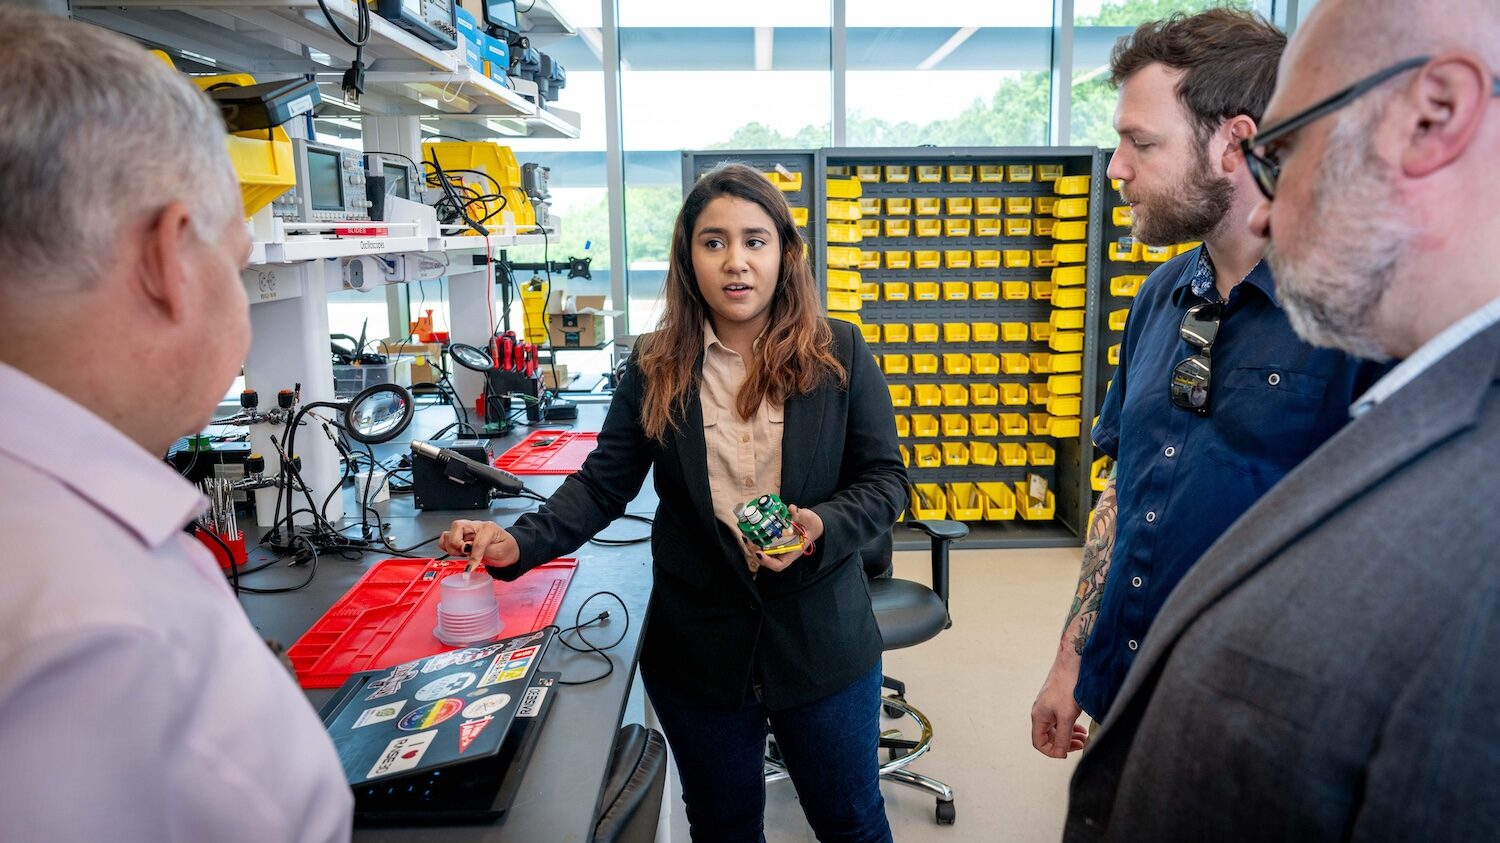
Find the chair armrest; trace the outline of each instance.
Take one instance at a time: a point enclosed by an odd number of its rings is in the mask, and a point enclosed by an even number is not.
[[[905,522],[911,528],[920,530],[927,533],[930,537],[950,541],[963,538],[968,534],[969,530],[967,526],[960,522],[948,520],[912,520]]]
[[[967,536],[969,531],[966,525],[960,522],[947,520],[912,520],[906,522],[910,528],[925,532],[931,540],[932,589],[942,601],[946,609],[949,603],[949,547],[952,541]],[[948,626],[952,624],[950,615]]]

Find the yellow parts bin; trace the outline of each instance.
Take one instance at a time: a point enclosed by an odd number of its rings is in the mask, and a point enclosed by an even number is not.
[[[974,214],[974,206],[973,197],[963,196],[952,196],[945,199],[946,214],[951,215],[958,215],[966,216]]]
[[[910,335],[910,326],[903,323],[887,323],[882,326],[884,333],[884,341],[887,343],[905,343],[909,341]]]
[[[910,215],[912,212],[912,201],[910,197],[887,197],[885,201],[886,215],[899,216]]]
[[[1087,245],[1083,243],[1063,243],[1054,246],[1053,252],[1056,262],[1060,264],[1074,264],[1087,262]]]
[[[1122,227],[1129,227],[1133,221],[1132,208],[1127,205],[1113,207],[1111,213],[1111,220],[1114,225]]]
[[[969,443],[969,462],[974,465],[993,466],[998,463],[998,451],[994,444],[976,441]]]
[[[423,158],[428,161],[436,160],[444,171],[460,178],[477,191],[476,196],[492,198],[470,200],[466,206],[469,216],[478,221],[494,215],[487,227],[497,229],[504,212],[511,214],[518,230],[525,231],[536,227],[535,211],[521,181],[521,168],[510,148],[493,142],[462,142],[432,141],[423,144]],[[474,234],[473,230],[465,230],[463,234]]]
[[[1063,168],[1061,164],[1039,164],[1037,170],[1037,177],[1039,182],[1055,182],[1063,177]]]
[[[1060,352],[1078,352],[1082,350],[1084,342],[1084,334],[1080,331],[1059,331],[1053,333],[1048,340],[1048,345],[1052,350]],[[845,309],[858,309],[856,308],[841,308]]]
[[[1055,464],[1055,450],[1051,444],[1039,442],[1026,443],[1025,447],[1029,464],[1035,466],[1049,466]]]
[[[969,237],[972,229],[971,220],[967,218],[946,218],[942,220],[943,236],[950,237]]]
[[[893,407],[908,407],[912,405],[912,391],[909,385],[902,384],[889,384],[888,388],[891,395]]]
[[[809,218],[809,210],[805,207],[794,206],[789,208],[795,226],[800,228],[807,227]]]
[[[868,344],[880,343],[881,339],[881,326],[877,324],[860,324],[862,336]]]
[[[942,201],[940,197],[929,197],[917,197],[914,202],[916,214],[920,216],[936,216],[940,214],[942,205]]]
[[[1013,164],[1006,166],[1007,181],[1012,182],[1029,182],[1033,181],[1034,175],[1034,169],[1032,164]]]
[[[857,223],[862,239],[878,238],[881,233],[881,220],[877,219],[861,219]]]
[[[1055,183],[1054,190],[1059,196],[1086,196],[1090,190],[1090,176],[1086,175],[1060,177]]]
[[[917,519],[943,519],[947,518],[946,497],[945,490],[940,484],[922,483],[916,483],[911,485],[911,513]]]
[[[862,195],[862,186],[859,178],[828,178],[826,182],[826,194],[829,199],[859,199]]]
[[[973,264],[974,268],[987,269],[999,268],[1001,261],[1001,254],[999,250],[975,250],[973,253]]]
[[[972,383],[968,385],[971,404],[977,406],[996,406],[999,401],[1000,393],[998,385],[987,383]]]
[[[859,202],[853,201],[829,200],[826,204],[827,216],[830,221],[859,221],[863,216]]]
[[[1054,206],[1054,216],[1063,219],[1069,219],[1084,218],[1088,216],[1088,199],[1084,197],[1059,199]]]
[[[941,261],[940,252],[936,250],[917,250],[913,254],[914,267],[918,269],[936,269],[940,267]]]
[[[884,228],[885,236],[890,237],[905,237],[910,235],[911,231],[911,220],[902,218],[904,219],[888,219],[884,220]]]
[[[915,414],[911,416],[912,432],[915,438],[933,438],[938,436],[939,426],[937,415],[925,414]]]
[[[879,215],[881,207],[881,199],[878,197],[862,197],[856,201],[862,216],[866,217]]]
[[[898,447],[902,460],[904,466],[910,467],[911,463],[911,452],[905,444],[899,444]]]
[[[875,165],[859,165],[854,167],[854,178],[860,182],[880,182],[880,167]]]
[[[943,342],[954,343],[962,343],[970,341],[971,329],[969,323],[963,322],[947,322],[942,325]],[[946,283],[964,283],[962,282],[943,282]]]
[[[974,483],[968,482],[948,483],[948,517],[953,520],[964,521],[982,521],[984,509],[983,498]],[[965,464],[968,458],[965,454]]]
[[[1094,460],[1091,466],[1090,477],[1090,483],[1092,491],[1103,491],[1106,487],[1109,480],[1109,475],[1113,468],[1113,460],[1107,455],[1103,455]]]
[[[964,466],[968,464],[969,450],[965,442],[945,442],[941,445],[944,466]]]
[[[1035,198],[1035,213],[1040,217],[1052,218],[1057,200],[1056,196],[1041,196]]]
[[[1108,248],[1108,255],[1110,260],[1116,262],[1135,262],[1141,259],[1142,244],[1130,237],[1124,237],[1119,240],[1110,244]]]
[[[1034,232],[1036,236],[1043,237],[1050,237],[1054,236],[1056,225],[1056,219],[1049,217],[1039,217],[1034,220]]]
[[[910,285],[906,282],[886,282],[884,285],[884,299],[887,301],[905,301],[909,300],[910,292]]]
[[[922,407],[934,407],[941,406],[942,400],[942,392],[939,386],[935,384],[919,384],[914,388],[916,405]]]
[[[971,363],[968,353],[954,353],[950,352],[942,354],[943,373],[950,375],[969,375]]]
[[[1062,287],[1083,286],[1086,281],[1086,267],[1081,265],[1073,266],[1060,266],[1053,269],[1050,276],[1055,288]]]
[[[844,312],[831,310],[827,314],[828,318],[841,320],[851,324],[863,330],[863,323],[858,313],[854,312]]]
[[[1009,467],[1017,467],[1026,465],[1026,452],[1024,446],[1018,443],[1002,443],[999,447],[1000,464]]]
[[[937,372],[939,358],[934,354],[914,354],[912,357],[912,366],[911,371],[916,374],[933,374]]]
[[[942,181],[942,165],[917,165],[915,169],[916,171],[916,180],[920,183],[937,183]]]
[[[1088,224],[1086,220],[1059,220],[1053,227],[1052,235],[1055,239],[1063,241],[1080,241],[1087,239],[1087,228]]]
[[[991,196],[975,197],[975,213],[982,216],[996,216],[1000,214],[1003,206],[1001,197]]]
[[[940,417],[940,425],[943,438],[961,438],[969,435],[969,424],[966,415],[955,413],[943,413]]]
[[[1107,350],[1107,361],[1109,365],[1118,366],[1120,355],[1120,344],[1116,343],[1109,346]]]
[[[1029,374],[1029,362],[1026,355],[1022,353],[1008,353],[999,354],[1003,373],[1011,375]]]
[[[1009,301],[1016,301],[1025,300],[1029,297],[1030,291],[1030,285],[1025,281],[1006,281],[1001,282],[1002,292],[1002,299]]]
[[[918,467],[938,467],[942,465],[941,450],[937,444],[929,443],[919,443],[914,446],[915,460]]]
[[[1074,309],[1065,310],[1059,309],[1054,309],[1049,316],[1049,322],[1054,330],[1083,330],[1085,311]]]
[[[974,219],[974,232],[976,236],[983,237],[998,237],[1002,231],[1000,218],[982,217],[978,217]]]
[[[942,233],[942,221],[938,219],[917,219],[915,222],[915,231],[917,236],[922,237],[939,237]]]
[[[861,258],[861,250],[855,247],[834,245],[827,248],[828,266],[838,268],[858,268]]]
[[[944,253],[944,267],[950,269],[967,269],[971,267],[972,263],[972,252],[965,250],[946,250]],[[953,219],[945,222],[955,222]],[[961,222],[967,223],[967,219]]]
[[[1052,327],[1050,322],[1033,322],[1029,323],[1030,331],[1030,339],[1034,342],[1044,342],[1050,339],[1053,332]]]
[[[1118,297],[1133,297],[1137,294],[1142,283],[1146,280],[1147,276],[1143,275],[1122,275],[1111,277],[1109,285],[1111,295]]]
[[[909,251],[894,250],[885,252],[885,266],[889,269],[906,269],[910,267],[911,256]]]
[[[1068,396],[1052,395],[1046,405],[1047,412],[1055,417],[1077,416],[1081,410],[1081,398],[1077,396]]]
[[[1026,483],[1022,481],[1015,481],[1019,513],[1024,520],[1050,520],[1054,517],[1055,507],[1055,494],[1050,490],[1046,491],[1044,501],[1033,501],[1027,498]]]
[[[859,272],[850,270],[830,269],[828,273],[828,289],[849,292],[858,292],[863,281]]]
[[[1052,363],[1052,354],[1048,352],[1033,352],[1029,354],[1030,368],[1032,373],[1037,374],[1049,374],[1053,372]]]
[[[908,356],[904,354],[888,354],[883,354],[882,363],[882,369],[887,374],[904,374],[908,372],[910,363]]]
[[[1026,404],[1028,399],[1028,390],[1024,384],[1012,383],[999,384],[1000,398],[1001,404],[1007,406],[1021,406]]]
[[[1111,331],[1124,331],[1129,313],[1129,308],[1121,308],[1111,311],[1108,315],[1108,326]]]
[[[981,482],[976,484],[983,504],[984,514],[984,521],[1007,521],[1014,520],[1016,513],[1016,502],[1014,493],[1008,484],[997,482]]]
[[[990,375],[999,373],[1000,361],[998,355],[986,352],[977,352],[970,355],[971,361],[971,371],[977,375]]]
[[[998,183],[1004,181],[1004,169],[1003,165],[993,164],[982,164],[978,166],[978,173],[979,181],[983,183]]]
[[[1057,373],[1080,372],[1082,355],[1078,353],[1059,353],[1051,355],[1051,371]]]
[[[971,431],[974,436],[992,438],[999,435],[999,425],[996,415],[991,413],[970,413],[969,418]],[[987,464],[995,464],[991,462]]]
[[[861,310],[863,303],[858,293],[830,290],[828,294],[828,310],[833,311],[839,311],[852,312]]]
[[[1050,268],[1057,265],[1056,248],[1041,248],[1033,250],[1033,265],[1039,268]]]
[[[1003,228],[1006,236],[1011,237],[1026,237],[1031,235],[1033,227],[1031,218],[1021,217],[1010,217],[1005,219]]]
[[[939,334],[939,326],[935,323],[914,323],[912,327],[913,341],[919,343],[934,343],[938,342]]]
[[[795,192],[801,190],[803,183],[803,177],[802,172],[783,170],[764,171],[763,175],[782,192]]]
[[[1029,398],[1031,404],[1040,405],[1044,405],[1049,397],[1050,393],[1047,382],[1044,381],[1040,382],[1033,382],[1026,384]]]
[[[999,341],[1000,327],[999,323],[983,322],[976,322],[971,325],[971,334],[974,342],[991,343]],[[976,282],[976,287],[980,284],[989,282]],[[981,297],[976,294],[976,299]]]
[[[941,287],[939,282],[913,282],[913,300],[920,301],[939,301]]]
[[[874,282],[860,283],[858,294],[862,301],[874,301],[879,300],[880,285]]]
[[[1026,196],[1013,196],[1006,197],[1004,203],[1005,213],[1011,215],[1028,215],[1032,213],[1033,202],[1032,197]]]
[[[889,183],[906,183],[910,181],[910,168],[906,165],[886,165],[884,168],[885,181]]]
[[[948,181],[954,183],[968,183],[973,181],[974,173],[974,169],[972,165],[962,164],[964,165],[948,165],[947,169]]]
[[[1143,245],[1141,259],[1146,262],[1159,263],[1169,260],[1175,253],[1175,246],[1157,246]]]
[[[1032,413],[1028,414],[1030,433],[1033,435],[1048,435],[1050,424],[1052,420],[1051,415],[1044,413]]]
[[[862,236],[859,225],[852,223],[829,222],[826,227],[827,231],[827,238],[830,243],[839,243],[850,244],[862,242]]]
[[[1051,298],[1054,307],[1065,308],[1081,308],[1085,306],[1086,298],[1084,287],[1072,287],[1053,291]]]
[[[1077,418],[1053,418],[1046,434],[1056,438],[1070,439],[1079,436],[1081,429],[1081,420]]]
[[[911,422],[908,416],[901,414],[895,414],[896,431],[899,438],[909,438],[911,435]]]
[[[1079,395],[1082,390],[1082,376],[1075,374],[1071,375],[1059,374],[1048,378],[1045,385],[1048,395]]]
[[[951,407],[964,407],[968,405],[968,390],[964,384],[947,383],[941,385],[941,389],[944,405]]]
[[[861,250],[858,269],[879,269],[881,264],[881,252],[877,250]]]
[[[1016,322],[1003,322],[1000,328],[1000,340],[1007,342],[1024,342],[1027,338],[1028,332],[1026,323]]]
[[[1030,266],[1031,252],[1029,249],[1008,249],[1003,251],[1003,260],[1005,268],[1026,268]]]
[[[1026,417],[1019,413],[1001,413],[998,417],[1001,435],[1010,437],[1027,435],[1028,425]]]

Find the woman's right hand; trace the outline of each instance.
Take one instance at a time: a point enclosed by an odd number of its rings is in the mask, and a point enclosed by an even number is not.
[[[519,547],[511,534],[491,521],[455,520],[439,539],[439,548],[448,555],[465,557],[472,562],[500,568],[515,565],[519,560]]]

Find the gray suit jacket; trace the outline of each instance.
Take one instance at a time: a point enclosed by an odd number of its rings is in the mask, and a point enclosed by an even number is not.
[[[1258,502],[1205,554],[1166,602],[1107,720],[1089,744],[1072,779],[1066,841],[1309,840],[1500,840],[1500,557],[1500,325],[1480,333],[1326,443]]]

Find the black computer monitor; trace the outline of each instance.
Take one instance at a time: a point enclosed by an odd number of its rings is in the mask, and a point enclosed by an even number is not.
[[[309,195],[311,208],[315,210],[328,210],[339,211],[345,208],[342,179],[340,166],[341,160],[337,152],[310,148],[307,152],[307,168],[310,182],[306,187]]]
[[[386,178],[385,189],[386,194],[408,200],[412,198],[413,175],[411,166],[404,162],[396,162],[388,159],[383,162],[383,170]]]
[[[484,22],[488,28],[504,30],[509,33],[519,34],[520,30],[515,0],[484,0],[483,9]]]

